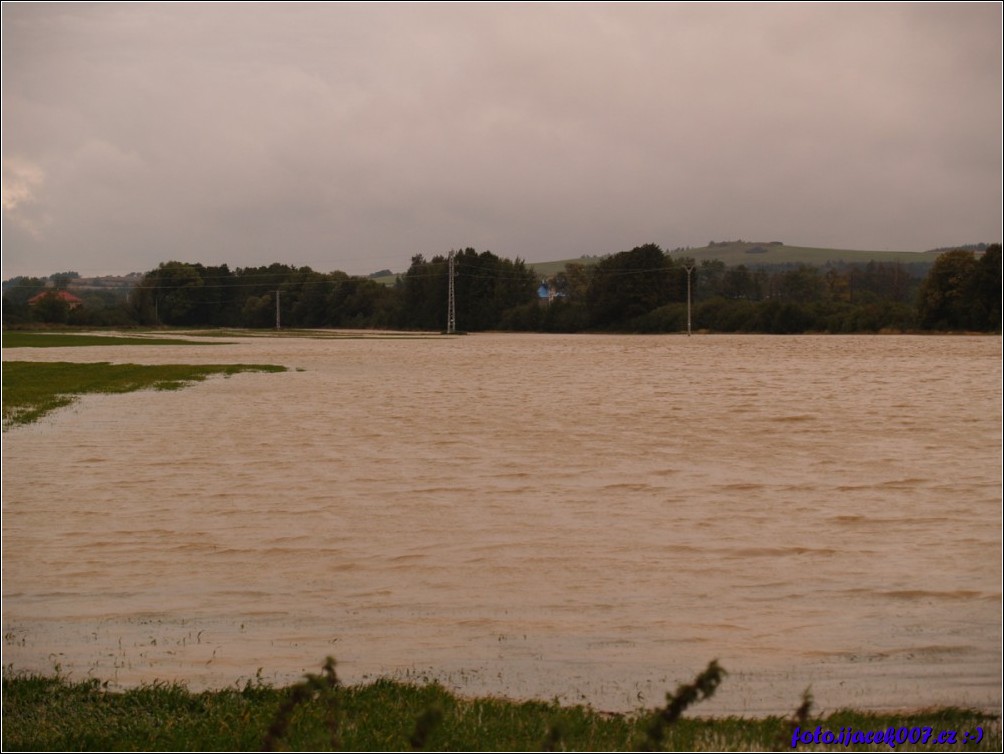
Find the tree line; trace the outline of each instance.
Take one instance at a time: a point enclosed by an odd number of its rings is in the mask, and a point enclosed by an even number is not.
[[[925,275],[918,275],[912,265],[878,262],[863,264],[728,266],[716,259],[702,262],[647,244],[604,257],[594,264],[568,263],[561,272],[543,279],[520,259],[511,260],[470,248],[430,257],[414,256],[407,271],[389,286],[371,278],[280,264],[236,269],[170,261],[145,274],[126,296],[112,291],[82,291],[82,304],[69,303],[57,294],[73,283],[75,272],[45,278],[17,278],[4,282],[3,317],[5,327],[41,322],[88,326],[163,326],[263,328],[360,328],[442,330],[446,328],[450,254],[453,258],[455,307],[458,329],[469,331],[498,330],[554,332],[678,332],[687,329],[688,312],[695,330],[762,333],[1001,330],[1001,244],[991,244],[981,253],[962,248],[939,254]]]

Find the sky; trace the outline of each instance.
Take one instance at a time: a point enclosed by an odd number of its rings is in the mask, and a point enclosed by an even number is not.
[[[362,3],[2,3],[2,277],[76,271],[85,276],[148,271],[169,260],[247,267],[275,262],[354,274],[406,270],[411,259],[468,247],[534,262],[607,254],[654,242],[667,249],[738,239],[827,248],[912,251],[1002,239],[1002,7],[1001,3],[899,4]]]

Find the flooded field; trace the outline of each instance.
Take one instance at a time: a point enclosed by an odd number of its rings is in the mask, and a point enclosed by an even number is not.
[[[587,702],[600,709],[629,710],[662,704],[666,693],[716,659],[730,674],[701,714],[790,714],[810,684],[818,709],[888,710],[941,704],[1001,709],[1001,339],[996,337],[618,336],[477,335],[453,338],[236,338],[210,346],[7,349],[3,359],[147,363],[274,363],[291,371],[211,379],[180,391],[87,396],[73,406],[3,435],[3,661],[5,668],[95,677],[120,686],[178,678],[194,689],[261,680],[293,682],[334,654],[342,679],[435,678],[459,692]]]

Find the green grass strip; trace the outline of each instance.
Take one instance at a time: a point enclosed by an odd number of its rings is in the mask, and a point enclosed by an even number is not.
[[[239,331],[229,330],[183,331],[186,337],[266,338],[302,338],[318,340],[440,340],[455,337],[427,331],[382,331],[339,329],[285,329],[280,331],[260,329]]]
[[[305,694],[303,684],[283,689],[256,684],[195,694],[178,685],[156,684],[120,693],[106,692],[98,681],[74,683],[58,678],[23,676],[3,679],[3,750],[122,751],[348,750],[395,751],[421,748],[440,751],[643,750],[654,710],[628,715],[602,713],[585,706],[561,706],[556,703],[510,701],[496,698],[462,699],[436,684],[414,685],[382,680],[364,686],[314,686]],[[804,722],[807,729],[869,731],[930,728],[936,735],[945,729],[957,732],[958,744],[857,744],[829,746],[801,743],[793,750],[885,751],[1001,751],[999,719],[960,708],[906,714],[836,713]],[[685,716],[669,729],[661,745],[668,750],[792,750],[792,721],[783,717],[711,719]],[[983,731],[980,742],[960,740],[964,732],[974,735],[978,728]]]
[[[200,346],[215,345],[231,345],[226,342],[206,342],[204,338],[302,338],[324,340],[440,340],[451,336],[426,332],[385,332],[337,330],[303,330],[291,329],[279,331],[271,330],[185,330],[178,331],[185,339],[180,338],[79,334],[62,332],[6,331],[2,333],[2,348],[32,347],[125,346],[192,345]]]
[[[271,365],[237,364],[229,365],[139,365],[131,364],[5,361],[2,368],[2,407],[4,428],[14,425],[31,423],[52,411],[70,404],[81,394],[94,393],[124,393],[145,389],[174,390],[216,374],[228,376],[242,372],[286,372],[286,367]]]
[[[63,332],[53,333],[45,333],[25,331],[3,331],[2,336],[2,348],[37,347],[67,347],[157,345],[195,345],[200,346],[221,344],[181,339],[148,337],[110,336],[67,333]]]

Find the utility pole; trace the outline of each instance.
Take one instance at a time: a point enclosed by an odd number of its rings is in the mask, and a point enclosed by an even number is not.
[[[691,318],[690,314],[691,310],[691,306],[690,283],[691,275],[694,271],[694,264],[690,264],[683,268],[687,270],[687,337],[690,337],[691,329]]]
[[[280,316],[280,292],[278,289],[276,292],[276,329],[279,330],[281,329]]]
[[[446,334],[455,334],[456,330],[455,299],[454,278],[455,274],[454,255],[452,249],[449,253],[449,270],[447,327]]]

